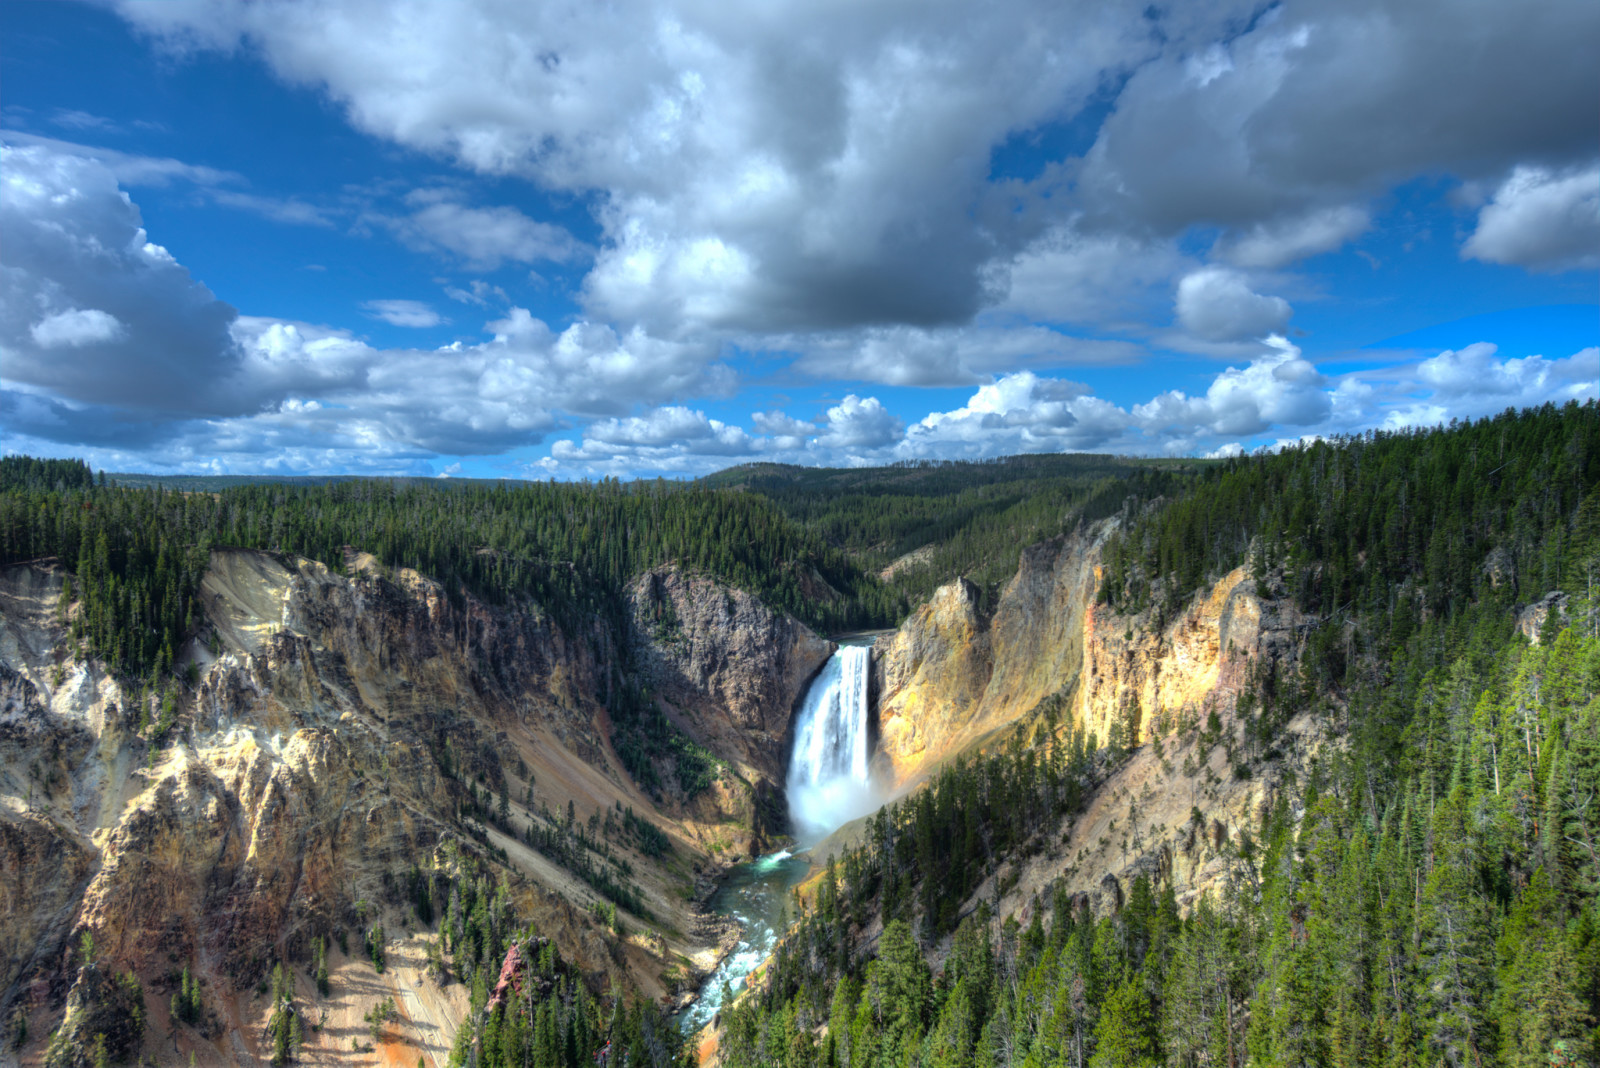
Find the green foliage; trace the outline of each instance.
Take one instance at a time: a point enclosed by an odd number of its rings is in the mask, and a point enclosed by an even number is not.
[[[1515,413],[1448,429],[1318,444],[1220,466],[1133,521],[1113,543],[1106,596],[1119,609],[1172,613],[1206,579],[1248,561],[1262,590],[1291,597],[1313,617],[1298,663],[1260,663],[1237,713],[1242,739],[1219,716],[1187,725],[1205,749],[1225,743],[1242,769],[1273,751],[1289,718],[1316,709],[1327,740],[1303,778],[1279,779],[1275,803],[1245,844],[1229,846],[1227,887],[1180,920],[1171,891],[1137,878],[1119,911],[1093,919],[1057,885],[1032,899],[1030,924],[989,922],[983,904],[962,916],[962,903],[1073,811],[1102,764],[1082,741],[1039,738],[955,767],[872,821],[866,843],[830,866],[808,911],[781,942],[764,986],[725,1011],[724,1066],[784,1065],[1175,1065],[1510,1066],[1595,1063],[1600,1045],[1600,590],[1600,405]],[[921,996],[883,983],[915,932],[928,950],[955,926],[951,952],[920,1018]],[[1517,610],[1556,589],[1569,595],[1530,641],[1514,629]],[[876,917],[886,924],[875,959],[850,948]],[[1114,742],[1138,745],[1141,716],[1127,709]],[[820,1021],[830,1025],[820,1046],[783,1043]],[[921,1018],[923,1039],[914,1058],[906,1049],[907,1021]]]
[[[385,1025],[399,1019],[399,1014],[393,996],[382,999],[363,1015],[363,1019],[368,1025],[370,1035],[374,1043],[381,1040]]]
[[[529,926],[519,925],[503,887],[493,884],[470,858],[458,855],[450,861],[457,874],[448,879],[448,910],[441,924],[441,935],[454,949],[454,968],[470,985],[469,1012],[460,1025],[448,1060],[453,1067],[474,1064],[481,1068],[590,1068],[602,1050],[609,1050],[609,1064],[665,1068],[681,1064],[682,1037],[650,1002],[616,996],[596,997],[576,968],[565,961],[552,941],[535,936]],[[490,1007],[490,991],[513,944],[522,963],[506,996]]]
[[[320,995],[325,998],[329,996],[330,990],[329,971],[326,958],[328,945],[326,937],[316,936],[312,938],[312,951],[311,974],[314,982]]]
[[[887,588],[908,606],[923,602],[937,587],[960,575],[969,578],[989,597],[1016,571],[1020,548],[1122,510],[1129,499],[1146,499],[1174,491],[1210,462],[1141,460],[1094,454],[1018,456],[988,461],[908,461],[882,468],[834,469],[755,464],[733,468],[702,480],[704,485],[742,488],[770,499],[789,517],[874,572],[914,552],[915,560],[897,569]]]
[[[296,1056],[303,1037],[303,1025],[294,999],[294,980],[292,972],[280,963],[274,966],[270,981],[272,1008],[266,1029],[271,1051],[271,1063],[278,1068],[291,1062]]]
[[[375,923],[368,930],[364,938],[364,943],[370,960],[376,973],[381,975],[385,969],[386,961],[385,947],[386,943],[386,936],[382,923]]]
[[[192,1026],[198,1024],[203,1016],[204,1007],[198,979],[192,976],[189,966],[185,966],[182,971],[179,989],[172,994],[170,1005],[170,1012],[173,1019]]]

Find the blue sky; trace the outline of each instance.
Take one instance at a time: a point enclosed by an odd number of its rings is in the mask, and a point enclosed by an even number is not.
[[[0,412],[6,451],[82,456],[107,469],[208,472],[378,472],[568,478],[700,473],[754,458],[823,465],[1080,450],[1172,455],[1227,455],[1313,435],[1431,422],[1595,394],[1600,373],[1600,153],[1591,128],[1600,77],[1581,43],[1600,39],[1600,9],[1560,0],[1485,13],[1457,2],[1212,4],[1168,12],[1058,3],[628,4],[574,9],[480,1],[12,3],[4,7]]]

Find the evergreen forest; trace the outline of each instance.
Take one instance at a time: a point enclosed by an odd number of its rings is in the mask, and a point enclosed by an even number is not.
[[[965,755],[868,820],[860,837],[829,859],[757,982],[721,1012],[719,1056],[723,1068],[1108,1068],[1271,1065],[1406,1068],[1578,1065],[1600,1063],[1600,403],[1590,401],[1417,430],[1367,433],[1221,461],[1145,462],[1106,457],[1021,457],[990,464],[910,464],[861,472],[743,467],[695,483],[427,484],[397,480],[254,482],[212,489],[120,484],[76,461],[0,458],[0,562],[58,557],[81,604],[71,630],[119,673],[161,692],[196,625],[195,594],[212,546],[300,554],[342,570],[347,546],[440,580],[453,596],[532,605],[574,636],[617,631],[629,579],[664,562],[715,576],[824,631],[893,626],[945,579],[966,574],[993,597],[1027,545],[1096,520],[1111,520],[1098,603],[1131,627],[1160,628],[1221,576],[1243,566],[1260,595],[1293,605],[1304,620],[1292,655],[1257,665],[1245,693],[1220,716],[1141,719],[1136,709],[1104,740],[1085,733],[1048,700],[1004,737]],[[460,877],[431,876],[417,891],[472,988],[472,1011],[451,1063],[488,1066],[588,1064],[608,1039],[612,1065],[688,1062],[677,1029],[650,1004],[598,998],[552,947],[512,915],[490,875],[464,866]],[[999,913],[1003,873],[1049,852],[1100,789],[1140,748],[1168,741],[1226,752],[1229,776],[1272,784],[1257,824],[1214,845],[1227,859],[1220,890],[1183,903],[1160,874],[1135,878],[1110,909],[1094,910],[1061,879],[1039,889],[1022,913]],[[684,753],[679,774],[699,775],[685,740],[649,711],[648,695],[622,686],[613,718],[619,750],[644,754],[628,766],[644,783],[652,750]],[[579,869],[608,848],[570,825],[528,826],[527,840]],[[518,997],[490,1001],[494,967],[512,943],[534,954]],[[1311,724],[1317,745],[1289,745],[1289,723]],[[635,836],[632,812],[618,810],[605,825]],[[1189,833],[1214,833],[1197,806]]]
[[[1133,748],[1152,742],[1136,723],[1104,745],[1045,714],[993,749],[945,768],[929,785],[874,817],[862,842],[831,861],[756,989],[726,1012],[720,1062],[730,1068],[893,1065],[1126,1067],[1147,1065],[1536,1066],[1595,1064],[1600,1013],[1600,604],[1592,594],[1600,563],[1600,411],[1592,401],[1435,429],[1320,442],[1210,467],[1172,497],[1131,514],[1110,545],[1103,599],[1119,610],[1161,619],[1226,570],[1248,564],[1259,586],[1300,603],[1312,618],[1296,663],[1265,664],[1229,722],[1180,722],[1169,739],[1227,746],[1233,776],[1271,777],[1279,786],[1259,825],[1221,846],[1230,860],[1225,889],[1180,909],[1170,884],[1141,875],[1118,907],[1096,916],[1059,881],[1035,895],[1026,922],[996,914],[979,887],[1011,860],[1038,854]],[[1310,716],[1325,742],[1303,766],[1289,767],[1276,745],[1293,717]],[[1516,626],[1530,604],[1546,610],[1537,626]],[[1198,808],[1191,833],[1208,833]]]

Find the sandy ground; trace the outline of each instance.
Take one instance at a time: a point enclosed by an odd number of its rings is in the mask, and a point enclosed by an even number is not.
[[[387,943],[385,972],[380,976],[366,957],[344,957],[335,946],[330,949],[330,995],[323,999],[302,969],[296,968],[296,1001],[305,1022],[304,1043],[295,1063],[307,1065],[387,1065],[396,1068],[415,1068],[420,1059],[425,1068],[444,1068],[459,1020],[466,1014],[469,990],[457,982],[443,988],[425,974],[426,944],[423,935],[413,934]],[[180,1028],[175,1040],[167,1037],[169,1016],[159,997],[148,996],[151,1033],[162,1036],[147,1041],[146,1052],[164,1064],[186,1065],[192,1052],[197,1066],[265,1063],[271,1055],[265,1029],[270,1010],[269,998],[247,991],[212,1006],[223,1010],[230,1019],[230,1033],[212,1043],[188,1028]],[[376,1046],[364,1016],[387,997],[393,997],[400,1018],[386,1025]]]

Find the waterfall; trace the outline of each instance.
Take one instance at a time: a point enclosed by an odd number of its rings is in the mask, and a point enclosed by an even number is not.
[[[787,784],[791,821],[798,838],[809,845],[844,824],[877,808],[878,803],[868,775],[868,689],[871,646],[841,646],[812,683],[797,722]]]

